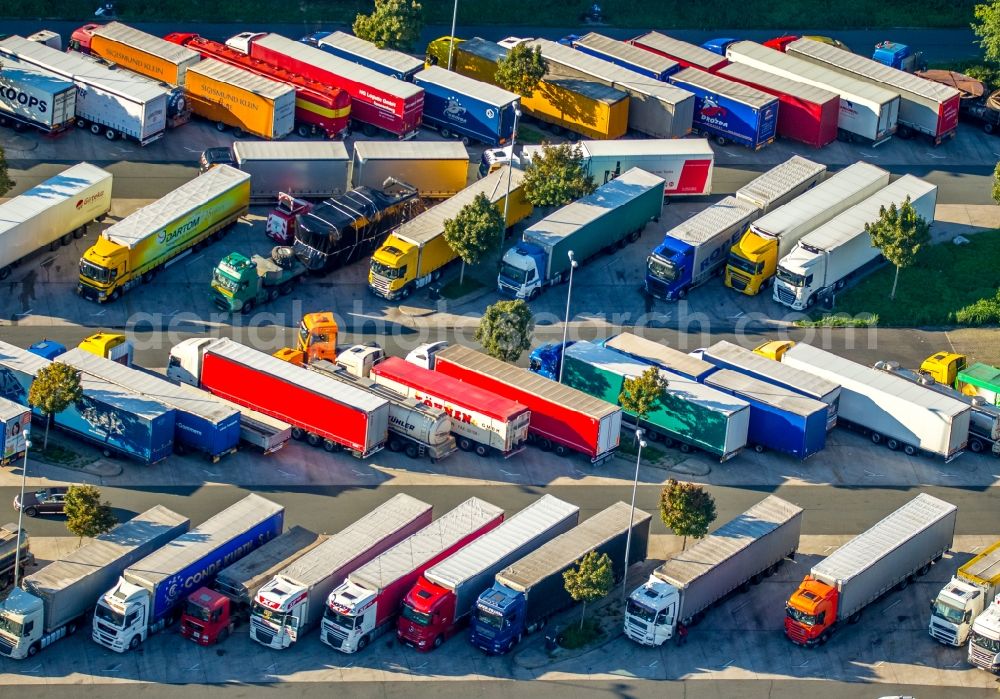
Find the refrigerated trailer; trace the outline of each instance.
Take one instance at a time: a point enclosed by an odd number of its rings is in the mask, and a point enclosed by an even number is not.
[[[250,201],[272,203],[283,193],[295,198],[324,199],[348,191],[351,187],[349,176],[351,158],[345,145],[340,141],[307,142],[256,141],[235,141],[231,147],[209,148],[201,154],[200,165],[203,172],[221,164],[230,165],[251,175]]]

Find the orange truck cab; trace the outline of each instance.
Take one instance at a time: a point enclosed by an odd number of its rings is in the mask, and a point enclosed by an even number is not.
[[[304,366],[321,359],[335,362],[337,358],[337,342],[339,329],[336,320],[331,312],[314,312],[303,315],[296,341],[296,345],[294,349],[286,347],[274,353],[275,357],[299,366]]]
[[[792,641],[800,645],[814,645],[825,641],[829,634],[829,629],[837,619],[839,594],[837,589],[815,579],[810,576],[806,576],[800,586],[786,602],[785,633]]]
[[[223,640],[230,634],[237,624],[234,613],[234,603],[228,596],[207,587],[201,587],[193,592],[187,599],[180,626],[181,635],[201,645],[211,645]]]

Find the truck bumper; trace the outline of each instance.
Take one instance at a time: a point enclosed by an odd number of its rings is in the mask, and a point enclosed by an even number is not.
[[[77,288],[77,294],[81,297],[87,300],[100,303],[106,299],[106,293],[86,284],[78,283]]]

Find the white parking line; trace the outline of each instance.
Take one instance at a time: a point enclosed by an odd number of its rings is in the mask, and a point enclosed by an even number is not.
[[[889,605],[883,610],[883,612],[887,612],[888,610],[901,603],[901,599],[897,599]]]
[[[201,259],[205,256],[202,254],[203,255],[198,255],[198,256],[191,259],[186,263],[184,264],[188,265]]]

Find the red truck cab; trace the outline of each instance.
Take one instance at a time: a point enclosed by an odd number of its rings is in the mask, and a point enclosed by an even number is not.
[[[94,23],[88,23],[78,28],[71,33],[68,50],[74,50],[84,54],[90,54],[91,41],[94,30],[98,29],[101,25]]]
[[[809,646],[825,643],[830,634],[830,629],[837,620],[838,603],[839,593],[836,589],[807,575],[786,603],[785,632],[789,639],[796,644]]]
[[[404,599],[402,610],[397,622],[397,637],[403,642],[421,651],[428,651],[441,645],[458,628],[454,622],[456,607],[456,597],[453,591],[432,583],[421,574],[417,582]]]
[[[229,597],[206,587],[201,587],[193,592],[187,599],[180,626],[181,635],[201,645],[212,645],[225,639],[232,630],[232,603]]]
[[[294,241],[297,216],[309,213],[313,207],[311,203],[282,192],[278,196],[278,203],[269,214],[266,223],[265,230],[268,237],[280,245],[291,246]]]

